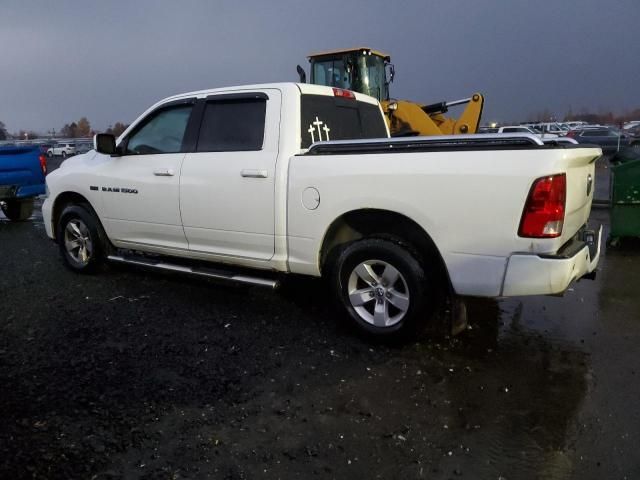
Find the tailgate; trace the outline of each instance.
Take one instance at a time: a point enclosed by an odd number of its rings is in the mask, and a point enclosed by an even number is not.
[[[571,239],[588,220],[590,213],[595,187],[595,162],[602,154],[601,149],[591,148],[574,148],[565,150],[562,160],[567,182],[567,192],[564,224],[561,239],[563,243]]]
[[[39,184],[44,183],[44,176],[41,168],[39,159],[40,153],[39,147],[35,146],[27,146],[23,147],[0,147],[0,186],[18,186]]]

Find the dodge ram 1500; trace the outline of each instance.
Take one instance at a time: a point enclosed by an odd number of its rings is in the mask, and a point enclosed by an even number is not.
[[[390,138],[381,109],[376,99],[346,90],[307,84],[282,83],[198,91],[163,99],[143,113],[117,140],[111,135],[96,135],[94,151],[69,159],[46,179],[50,193],[42,208],[47,234],[57,241],[67,266],[78,272],[90,271],[105,260],[273,287],[283,273],[326,277],[346,317],[364,332],[380,336],[404,335],[427,323],[441,290],[457,295],[489,297],[562,293],[571,282],[594,272],[599,258],[601,232],[586,229],[593,196],[594,164],[602,150],[565,143],[546,143],[531,134]]]

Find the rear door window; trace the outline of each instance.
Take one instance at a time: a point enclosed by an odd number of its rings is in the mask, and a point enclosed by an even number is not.
[[[582,136],[587,137],[593,137],[606,136],[607,132],[603,130],[587,130],[583,131]]]
[[[204,112],[196,152],[245,151],[254,151],[261,150],[263,146],[265,126],[266,104],[266,98],[242,98],[240,99],[215,99],[207,102]]]
[[[301,98],[301,148],[308,148],[312,143],[320,141],[383,138],[388,137],[384,118],[377,104],[371,104],[351,99],[330,96],[304,94]]]

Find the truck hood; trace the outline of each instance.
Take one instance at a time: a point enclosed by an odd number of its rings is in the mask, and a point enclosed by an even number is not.
[[[95,156],[97,152],[95,150],[91,150],[91,151],[81,154],[70,157],[63,161],[60,166],[60,169],[64,169],[80,165],[91,159]]]

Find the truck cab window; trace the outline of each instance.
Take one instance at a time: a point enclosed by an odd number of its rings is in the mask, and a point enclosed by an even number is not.
[[[192,109],[192,105],[182,105],[176,107],[164,109],[156,113],[152,113],[151,116],[144,120],[142,125],[128,138],[126,151],[127,154],[148,154],[179,153],[182,148],[182,144],[188,120]]]
[[[266,99],[260,98],[248,98],[246,99],[222,99],[207,102],[204,112],[197,147],[197,152],[236,151],[254,151],[262,149],[264,136],[266,108]]]
[[[344,100],[333,96],[304,94],[301,98],[301,148],[308,148],[313,142],[322,141],[379,138],[385,138],[387,134],[385,121],[378,105],[354,100]]]

